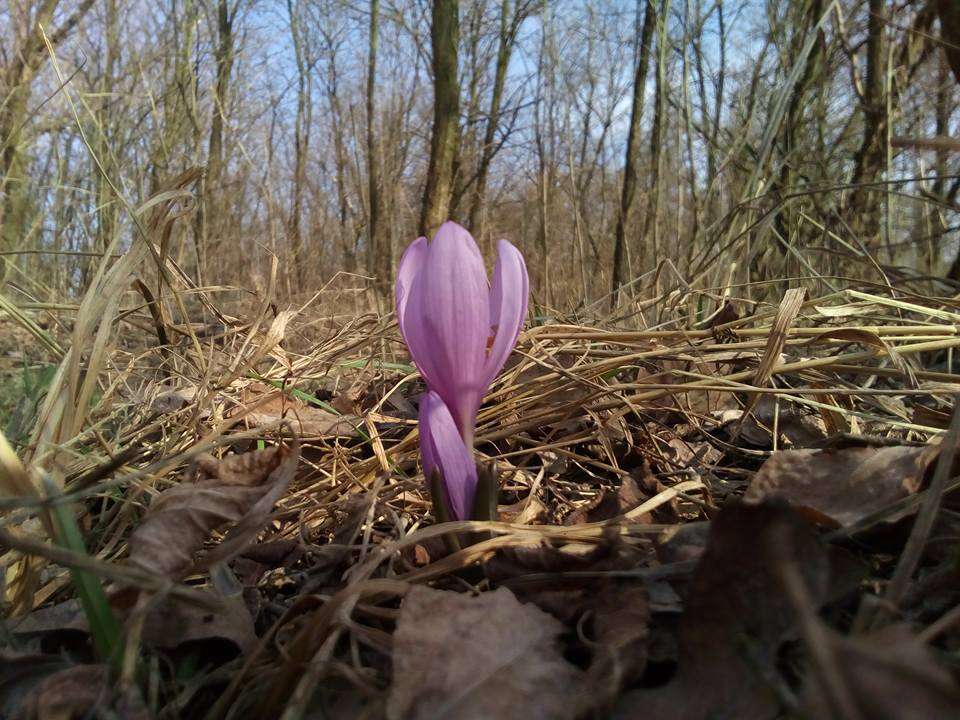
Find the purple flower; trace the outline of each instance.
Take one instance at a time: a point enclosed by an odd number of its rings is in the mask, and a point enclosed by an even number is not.
[[[409,246],[400,261],[396,285],[396,304],[400,331],[428,388],[441,399],[460,434],[461,443],[468,453],[472,447],[476,416],[484,394],[505,363],[518,338],[526,313],[529,287],[526,269],[521,253],[506,240],[500,240],[492,284],[488,283],[485,267],[479,249],[469,232],[449,220],[442,225],[430,243],[422,236]],[[448,470],[440,463],[448,490],[452,494]],[[423,444],[424,462],[431,451]],[[451,500],[454,512],[458,514],[456,504]]]
[[[468,519],[473,507],[477,481],[477,470],[470,450],[465,444],[449,410],[438,394],[430,391],[421,399],[419,415],[420,441],[424,472],[428,479],[435,470],[441,473],[446,494],[447,508],[452,517],[458,519]]]

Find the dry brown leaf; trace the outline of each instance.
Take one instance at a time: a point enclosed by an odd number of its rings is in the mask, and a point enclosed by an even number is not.
[[[596,497],[592,502],[578,508],[564,519],[564,526],[571,526],[587,522],[603,522],[624,514],[640,505],[647,497],[641,490],[634,475],[645,481],[652,478],[649,466],[645,461],[642,467],[623,477],[620,486],[612,493],[601,490],[601,494]]]
[[[389,720],[422,720],[440,718],[451,720],[560,720],[577,717],[582,689],[582,672],[563,659],[556,639],[565,629],[558,621],[530,604],[521,604],[508,589],[502,588],[476,596],[415,586],[408,592],[401,609],[393,644],[393,679],[386,711]]]
[[[71,720],[75,718],[87,718],[91,720],[106,720],[119,717],[125,720],[149,720],[150,714],[134,686],[124,692],[116,685],[109,682],[109,668],[105,665],[77,665],[51,674],[38,683],[24,699],[23,703],[12,716],[14,720]]]
[[[691,579],[684,613],[680,620],[678,673],[671,683],[656,690],[635,690],[622,696],[613,717],[625,720],[636,718],[676,718],[686,720],[771,720],[780,713],[774,688],[780,644],[796,635],[796,625],[790,599],[782,589],[778,570],[780,562],[794,562],[816,607],[828,598],[832,576],[829,556],[812,529],[789,508],[769,503],[754,506],[738,503],[725,506],[711,523],[709,543]]]
[[[196,458],[197,467],[210,478],[214,478],[226,484],[248,486],[259,485],[281,462],[283,449],[279,446],[274,446],[251,452],[228,455],[222,458],[217,458],[208,453],[203,453]]]
[[[175,412],[180,410],[192,403],[196,400],[198,393],[198,388],[195,384],[177,388],[170,388],[162,387],[150,403],[150,410],[159,414],[166,414]],[[209,410],[205,413],[209,416]]]
[[[524,499],[511,505],[499,506],[498,513],[500,521],[517,524],[535,524],[543,520],[547,514],[547,508],[535,493],[531,493]]]
[[[185,643],[203,641],[208,655],[215,644],[225,647],[224,655],[232,655],[249,650],[256,641],[253,620],[241,596],[222,597],[204,589],[190,590],[197,598],[193,601],[181,595],[168,595],[149,607],[143,628],[141,639],[146,646],[170,649],[176,648]],[[34,611],[18,621],[11,629],[20,644],[31,643],[53,650],[71,642],[79,646],[78,637],[88,642],[89,624],[78,599],[72,599],[59,604]],[[131,609],[137,598],[137,592],[121,591],[111,595],[111,604],[116,612],[124,613]]]
[[[0,718],[12,718],[24,707],[27,697],[31,696],[34,689],[47,677],[70,667],[66,658],[60,655],[23,653],[0,650]]]
[[[915,405],[912,410],[911,423],[943,429],[947,429],[950,424],[950,420],[952,416],[952,410],[943,410],[927,407],[923,405]]]
[[[633,569],[641,565],[649,554],[643,545],[630,545],[618,541],[613,532],[606,541],[598,544],[571,543],[558,547],[543,542],[539,542],[502,548],[484,564],[484,571],[491,583],[508,587],[524,602],[532,602],[564,623],[573,623],[589,607],[596,592],[595,578],[566,578],[564,574],[582,571],[602,572]]]
[[[219,656],[232,656],[249,651],[257,642],[253,619],[241,596],[221,597],[207,590],[198,589],[196,603],[181,597],[169,596],[147,614],[144,622],[142,640],[148,646],[167,649],[174,649],[186,643],[203,643],[205,657]],[[216,645],[225,646],[223,653],[213,652]]]
[[[325,409],[309,405],[302,401],[284,394],[274,387],[261,383],[254,383],[243,390],[242,397],[243,404],[229,412],[228,417],[244,411],[244,420],[251,427],[271,428],[278,426],[284,421],[289,422],[298,436],[304,438],[357,437],[362,420],[354,415],[338,415]]]
[[[713,465],[721,459],[723,453],[712,444],[706,441],[686,440],[674,434],[667,443],[667,447],[663,449],[665,457],[669,462],[669,470],[691,468],[697,468]]]
[[[674,525],[662,531],[657,538],[655,546],[658,557],[662,563],[666,564],[696,560],[701,557],[707,544],[711,526],[709,522],[701,521]]]
[[[956,717],[960,706],[960,689],[945,668],[938,664],[932,652],[905,625],[893,625],[869,636],[848,638],[826,630],[827,647],[823,649],[830,654],[833,665],[831,683],[834,687],[839,687],[845,701],[862,718],[872,720],[921,720]],[[810,671],[804,701],[805,716],[812,718],[837,717],[837,690],[825,687],[820,672]]]
[[[926,470],[938,454],[937,446],[891,446],[887,447],[849,447],[841,449],[778,451],[768,458],[754,477],[745,495],[747,502],[759,502],[774,496],[784,497],[793,506],[812,511],[811,517],[822,516],[841,526],[848,526],[919,490]]]
[[[341,438],[358,437],[357,428],[362,420],[356,416],[338,415],[322,409],[310,406],[304,406],[297,409],[289,409],[284,413],[280,412],[275,414],[259,410],[249,413],[245,418],[250,426],[266,428],[278,426],[285,420],[290,423],[299,436],[308,439],[340,437]]]
[[[257,485],[252,475],[233,472],[226,473],[228,477],[242,479],[242,485],[216,479],[178,485],[160,494],[152,503],[142,522],[130,537],[130,563],[144,570],[167,577],[178,578],[193,565],[194,556],[212,532],[229,524],[237,524],[216,550],[216,561],[224,561],[227,555],[226,546],[233,555],[243,550],[236,538],[248,543],[265,520],[272,506],[285,489],[295,471],[299,456],[299,442],[279,453],[271,448],[255,452],[271,458],[271,462],[248,461],[248,466],[268,470],[276,458],[281,458],[280,463],[261,476]]]
[[[777,404],[773,398],[764,395],[749,413],[745,414],[739,410],[728,411],[722,415],[721,420],[728,424],[728,430],[734,430],[739,423],[739,438],[753,446],[761,448],[773,448],[773,430],[776,426],[779,445],[788,445],[794,448],[803,448],[810,447],[822,442],[827,436],[826,425],[821,417],[805,413],[792,404],[784,403]]]
[[[645,670],[647,661],[650,612],[650,604],[647,590],[642,584],[605,584],[595,598],[591,609],[593,637],[593,656],[589,671],[592,689],[597,701],[604,704],[614,697],[622,688],[639,679]]]

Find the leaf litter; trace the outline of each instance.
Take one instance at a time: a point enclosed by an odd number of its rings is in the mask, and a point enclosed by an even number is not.
[[[960,345],[959,318],[948,305],[930,305],[955,324],[933,325],[925,314],[897,307],[877,291],[860,299],[874,308],[869,329],[834,296],[718,303],[713,319],[694,324],[680,303],[650,305],[665,330],[559,321],[529,329],[480,413],[476,449],[500,471],[498,522],[435,524],[416,454],[416,407],[424,387],[410,369],[391,319],[372,314],[336,321],[303,310],[245,325],[224,312],[221,333],[194,346],[188,331],[161,352],[134,328],[100,373],[106,390],[82,421],[48,412],[33,437],[70,443],[82,452],[3,453],[5,602],[0,669],[0,709],[10,717],[259,718],[285,717],[454,718],[892,718],[949,717],[958,705],[956,650],[960,645],[960,589],[955,560],[957,468],[950,468],[942,500],[902,591],[888,592],[926,499],[954,409],[960,376],[930,370]],[[118,658],[99,657],[66,569],[73,562],[98,575],[124,631]],[[84,533],[88,556],[57,550],[44,531],[41,473],[55,473]],[[897,603],[879,614],[871,609],[893,597]],[[176,383],[166,368],[172,356],[178,364]]]

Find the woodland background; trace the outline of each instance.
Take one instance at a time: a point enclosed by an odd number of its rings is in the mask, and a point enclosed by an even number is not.
[[[960,6],[950,0],[640,0],[360,1],[328,0],[9,0],[0,12],[0,283],[21,303],[62,301],[86,286],[98,256],[115,240],[127,247],[136,229],[128,211],[191,168],[202,168],[189,221],[176,225],[165,247],[198,285],[259,287],[271,253],[281,259],[280,295],[290,297],[322,287],[386,289],[398,256],[409,241],[449,216],[468,226],[488,252],[496,238],[508,237],[526,253],[536,301],[564,310],[599,307],[615,297],[640,297],[664,276],[709,287],[806,277],[812,291],[829,291],[842,276],[888,283],[916,276],[941,276],[951,289],[960,278],[957,233],[956,97],[960,71]]]

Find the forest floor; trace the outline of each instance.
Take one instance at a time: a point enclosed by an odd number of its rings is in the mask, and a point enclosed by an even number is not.
[[[208,324],[173,322],[146,299],[121,307],[108,272],[74,310],[70,325],[40,323],[38,311],[0,317],[0,404],[7,443],[0,443],[0,553],[6,566],[0,644],[0,718],[590,718],[954,718],[960,705],[960,489],[954,353],[960,346],[960,303],[878,286],[812,298],[789,289],[770,305],[728,294],[718,312],[718,296],[674,293],[649,304],[630,324],[532,315],[514,354],[482,406],[477,434],[477,459],[495,461],[500,481],[499,522],[433,523],[430,497],[418,464],[416,408],[423,387],[389,314],[331,315],[323,298],[281,311],[265,295],[234,315],[201,302]]]

